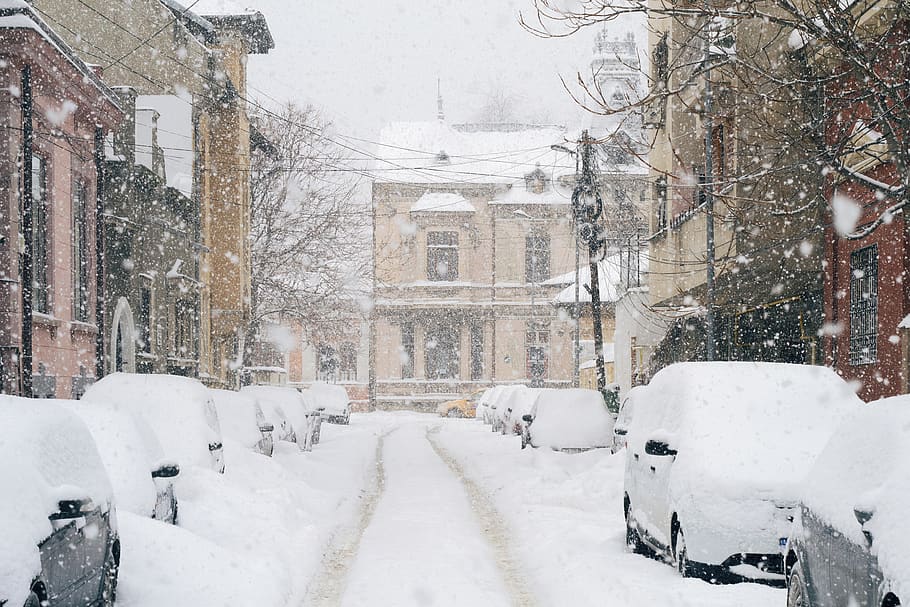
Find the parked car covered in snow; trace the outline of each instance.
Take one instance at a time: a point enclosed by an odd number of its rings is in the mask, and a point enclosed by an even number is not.
[[[513,392],[527,388],[523,385],[519,384],[511,384],[509,385],[497,386],[493,389],[497,391],[491,395],[489,403],[489,415],[491,422],[491,431],[502,433],[504,425],[503,414],[507,412],[507,407],[505,402]]]
[[[612,444],[613,419],[600,393],[594,390],[577,388],[573,389],[543,390],[537,396],[529,414],[524,415],[522,433],[522,450],[528,446],[549,448],[554,450],[568,452],[577,452],[600,448],[609,448]]]
[[[181,467],[189,465],[224,472],[225,466],[221,433],[218,415],[209,390],[199,381],[191,378],[159,374],[113,373],[94,383],[85,393],[82,400],[118,406],[140,416],[147,422],[154,432],[168,456],[176,458]]]
[[[270,457],[274,447],[273,438],[274,424],[267,420],[263,411],[256,399],[248,394],[228,390],[212,389],[211,393],[218,414],[223,436],[239,443],[249,449]]]
[[[662,370],[635,395],[635,410],[627,437],[625,465],[624,504],[628,543],[636,551],[654,550],[672,560],[683,576],[784,581],[784,568],[780,543],[787,535],[800,484],[840,421],[863,405],[849,385],[830,369],[817,366],[751,362],[699,362],[674,364]]]
[[[486,389],[478,400],[475,416],[479,419],[481,419],[484,424],[492,424],[491,409],[492,400],[501,392],[502,386],[494,386],[494,387]]]
[[[0,485],[3,497],[0,503],[0,604],[9,607],[49,605],[113,605],[116,591],[120,552],[112,488],[90,432],[76,415],[54,403],[0,395]]]
[[[531,410],[537,396],[548,389],[536,388],[528,388],[521,385],[519,388],[511,391],[499,403],[497,411],[500,421],[500,432],[504,435],[522,435],[525,423],[524,418]]]
[[[287,421],[287,426],[282,433],[281,440],[288,440],[297,444],[300,450],[309,451],[318,440],[318,436],[321,419],[318,409],[314,403],[294,388],[283,386],[246,386],[241,389],[241,393],[254,397],[260,404],[268,417],[270,413],[275,416],[284,415]]]
[[[343,386],[321,382],[314,382],[304,393],[309,395],[317,408],[321,408],[321,415],[324,420],[330,423],[343,424],[349,424],[351,411],[351,403],[347,391]]]
[[[90,431],[108,474],[119,509],[176,525],[178,505],[174,482],[179,472],[179,465],[172,459],[166,458],[160,442],[144,419],[115,404],[86,401],[60,401],[55,402],[76,414]]]
[[[617,453],[626,446],[626,436],[631,423],[634,410],[634,400],[636,392],[640,390],[640,386],[632,387],[622,402],[613,427],[613,435],[611,451]]]
[[[819,607],[855,605],[881,607],[894,607],[910,600],[910,528],[906,508],[910,500],[910,459],[906,453],[910,440],[910,396],[903,395],[871,403],[845,420],[823,450],[805,481],[801,499],[787,543],[788,606]]]

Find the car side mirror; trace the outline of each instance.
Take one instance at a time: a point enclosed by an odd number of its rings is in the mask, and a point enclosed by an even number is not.
[[[173,478],[179,475],[180,469],[178,464],[165,464],[152,471],[151,474],[152,478],[159,478],[166,479]]]
[[[270,423],[264,423],[259,426],[259,430],[262,432],[273,432],[274,430],[274,425]]]
[[[527,423],[529,424],[533,421],[533,417],[529,414],[526,414],[522,416],[522,420]]]
[[[619,436],[623,436],[627,435],[627,429],[623,427],[614,427],[614,434],[615,434]]]
[[[647,441],[645,445],[645,453],[650,455],[659,456],[676,456],[678,452],[670,447],[670,445],[666,442],[652,439]]]
[[[86,497],[85,498],[67,499],[58,501],[58,512],[50,516],[53,519],[68,519],[81,517],[87,512],[91,511],[93,507],[91,498]]]
[[[868,545],[871,546],[873,539],[872,535],[865,527],[866,523],[873,518],[874,512],[872,511],[859,508],[854,508],[854,515],[862,530],[863,534],[865,537]]]
[[[222,449],[223,446],[221,442],[213,442],[209,444],[209,451],[212,452]]]

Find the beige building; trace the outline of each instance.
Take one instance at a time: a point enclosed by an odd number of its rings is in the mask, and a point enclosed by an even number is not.
[[[570,316],[553,304],[556,296],[566,285],[552,284],[549,279],[575,270],[575,248],[570,209],[571,179],[560,181],[560,177],[574,174],[574,165],[549,146],[564,140],[564,129],[512,124],[490,125],[448,125],[440,118],[438,122],[395,124],[383,130],[382,143],[402,158],[393,160],[394,169],[383,170],[373,185],[374,264],[374,305],[371,324],[371,402],[382,408],[431,408],[441,401],[499,383],[520,383],[551,387],[568,387],[573,381],[573,324]]]
[[[708,195],[712,194],[716,267],[715,330],[715,357],[720,359],[818,363],[817,333],[822,323],[822,264],[824,213],[821,173],[804,159],[814,157],[813,142],[801,135],[801,113],[808,107],[798,101],[800,91],[783,83],[798,81],[801,67],[787,41],[790,30],[758,18],[733,20],[715,15],[708,18],[674,13],[669,1],[651,0],[655,10],[649,22],[651,93],[644,118],[654,142],[650,152],[652,203],[650,226],[650,304],[656,306],[690,310],[669,324],[667,336],[654,352],[657,367],[679,360],[702,359],[707,352],[705,327]],[[710,166],[706,163],[709,139],[712,153]]]

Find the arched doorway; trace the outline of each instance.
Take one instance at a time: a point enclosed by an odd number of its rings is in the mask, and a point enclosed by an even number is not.
[[[131,307],[125,297],[120,297],[114,312],[110,348],[108,359],[110,373],[119,371],[131,373],[136,372],[135,357],[136,333]]]

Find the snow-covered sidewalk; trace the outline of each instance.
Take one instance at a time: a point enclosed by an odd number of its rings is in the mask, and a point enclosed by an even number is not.
[[[512,599],[492,549],[485,537],[463,486],[448,467],[435,453],[426,436],[432,418],[421,416],[411,420],[402,417],[402,426],[386,436],[383,454],[384,488],[375,512],[364,533],[346,585],[341,605],[477,605],[492,606],[512,604]]]
[[[323,425],[322,442],[310,453],[301,453],[293,444],[277,443],[274,458],[267,458],[230,443],[225,444],[226,474],[220,475],[209,470],[183,469],[177,485],[179,504],[178,527],[125,513],[121,515],[122,560],[117,604],[126,607],[260,605],[272,607],[297,607],[305,603],[304,597],[321,567],[325,553],[337,533],[357,515],[363,493],[375,475],[376,444],[381,434],[398,423],[393,415],[353,415],[350,426]]]
[[[520,450],[520,439],[491,433],[489,427],[476,420],[443,420],[437,441],[459,462],[466,475],[489,494],[506,523],[513,544],[538,605],[637,607],[644,605],[664,605],[678,607],[770,607],[786,603],[784,590],[752,584],[714,586],[699,580],[682,579],[671,566],[627,552],[625,545],[625,532],[622,511],[623,455],[601,450],[578,454],[564,454],[540,449]]]

